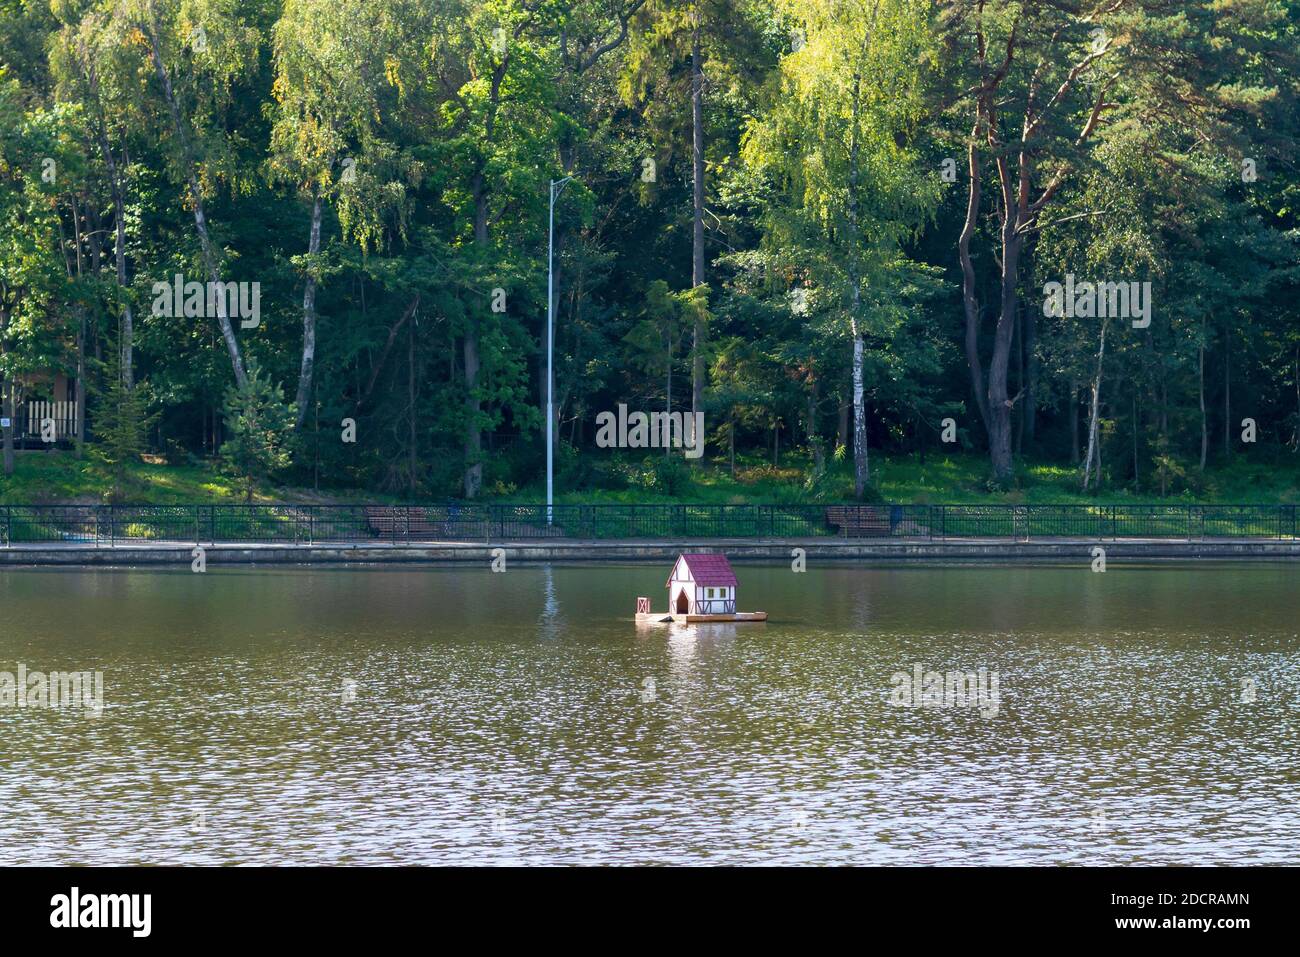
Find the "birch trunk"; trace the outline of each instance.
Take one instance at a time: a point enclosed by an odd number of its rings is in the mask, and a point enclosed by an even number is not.
[[[202,254],[209,281],[220,282],[219,266],[208,231],[205,210],[195,167],[195,162],[168,71],[164,62],[158,37],[159,27],[152,7],[150,3],[151,21],[148,28],[151,56],[171,117],[174,130],[180,143],[194,215],[196,230],[199,237]],[[230,318],[226,314],[225,296],[215,296],[218,324],[230,358],[237,385],[242,388],[246,385],[247,377],[239,347]]]
[[[863,358],[864,341],[859,322],[861,305],[861,279],[858,268],[859,111],[860,97],[860,76],[855,74],[853,80],[852,117],[850,137],[849,187],[847,200],[849,227],[848,271],[851,288],[850,321],[853,344],[852,374],[853,380],[854,456],[854,483],[855,497],[860,501],[870,480],[865,413]]]
[[[2,433],[4,474],[9,475],[14,472],[14,455],[13,432],[16,425],[13,394],[14,382],[6,373],[0,379],[0,417],[9,420],[9,427],[0,428]],[[5,369],[5,339],[8,329],[8,312],[0,303],[0,370]]]
[[[1096,372],[1092,385],[1088,436],[1089,434],[1083,482],[1083,489],[1087,491],[1094,472],[1099,480],[1100,464],[1100,452],[1098,443],[1099,413],[1099,400],[1103,369],[1106,335],[1109,319],[1105,317],[1102,322]]]
[[[854,479],[855,497],[860,501],[870,480],[864,400],[863,356],[864,344],[863,339],[859,332],[856,320],[852,323],[853,341],[853,365]]]
[[[303,341],[299,381],[296,398],[297,413],[296,428],[302,429],[313,389],[314,359],[316,340],[316,319],[315,302],[317,285],[314,270],[315,258],[319,251],[323,201],[317,189],[313,196],[313,206],[308,249],[309,261],[303,300]]]
[[[693,215],[692,286],[697,287],[705,283],[704,211],[705,195],[705,165],[702,105],[703,71],[699,16],[697,7],[692,44],[692,138],[693,168]],[[692,353],[691,428],[693,432],[696,414],[702,407],[705,371],[703,358],[704,334],[703,324],[697,311],[693,324]]]

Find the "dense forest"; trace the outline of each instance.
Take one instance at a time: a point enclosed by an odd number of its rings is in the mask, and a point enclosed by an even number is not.
[[[1243,448],[1281,458],[1300,449],[1300,189],[1296,151],[1300,2],[1291,0],[0,0],[0,373],[6,419],[63,375],[77,396],[75,451],[116,467],[147,452],[174,461],[222,461],[241,475],[429,497],[505,496],[543,475],[546,447],[548,288],[554,313],[554,433],[557,488],[599,490],[620,480],[597,436],[597,416],[620,408],[702,414],[705,457],[649,448],[624,452],[673,470],[734,467],[736,455],[804,456],[810,489],[827,469],[846,470],[857,498],[870,497],[880,457],[963,448],[985,456],[991,486],[1008,486],[1027,457],[1076,467],[1079,488],[1127,487],[1162,494]],[[4,429],[4,469],[14,469],[14,428]]]

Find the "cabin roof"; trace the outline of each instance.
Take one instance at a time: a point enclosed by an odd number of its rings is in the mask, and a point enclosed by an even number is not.
[[[684,560],[693,579],[697,584],[708,586],[727,586],[736,587],[738,583],[734,573],[725,555],[696,553],[698,554],[682,554],[679,559]]]

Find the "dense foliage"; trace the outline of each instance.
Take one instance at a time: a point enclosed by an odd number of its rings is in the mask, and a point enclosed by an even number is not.
[[[223,460],[247,483],[271,477],[429,497],[501,494],[539,480],[545,457],[549,197],[554,201],[554,386],[557,486],[569,492],[618,482],[596,440],[596,414],[616,409],[703,412],[708,461],[800,447],[810,462],[809,488],[838,460],[852,463],[855,494],[872,495],[874,455],[961,446],[985,451],[993,485],[1013,484],[1024,457],[1078,466],[1081,486],[1172,492],[1217,458],[1294,455],[1300,447],[1300,194],[1296,143],[1300,2],[1286,0],[0,0],[0,376],[6,417],[63,373],[86,389],[86,441],[117,467],[144,442],[173,460]],[[1045,306],[1046,288],[1068,283],[1149,283],[1149,319]],[[646,448],[646,460],[667,487],[698,463]]]

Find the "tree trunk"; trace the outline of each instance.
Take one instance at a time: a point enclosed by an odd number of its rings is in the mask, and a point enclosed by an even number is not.
[[[1224,455],[1226,459],[1231,453],[1231,445],[1230,438],[1232,426],[1231,417],[1231,386],[1230,373],[1231,345],[1229,336],[1225,332],[1224,381]]]
[[[76,456],[79,460],[84,457],[85,433],[85,411],[86,391],[85,386],[86,364],[85,348],[86,330],[86,310],[83,306],[78,308],[79,325],[76,341],[76,383],[74,395],[75,411],[75,440]]]
[[[481,443],[481,435],[477,420],[480,409],[480,403],[474,391],[477,383],[479,364],[477,336],[472,330],[464,336],[463,349],[467,393],[465,401],[467,420],[464,439],[464,448],[466,464],[464,475],[464,490],[467,500],[477,496],[482,484]]]
[[[7,376],[0,380],[0,415],[9,420],[9,426],[2,429],[3,435],[3,464],[4,474],[9,475],[13,474],[14,468],[14,450],[13,435],[16,422],[13,395],[13,384],[11,379]]]
[[[296,428],[302,430],[313,390],[314,358],[316,342],[316,319],[315,302],[317,285],[315,275],[315,258],[319,251],[323,200],[317,188],[314,192],[308,251],[310,261],[308,265],[303,298],[303,341],[299,380],[296,398]]]
[[[466,389],[466,418],[464,442],[465,454],[464,491],[467,499],[474,499],[482,488],[482,464],[480,460],[482,445],[482,438],[479,420],[481,405],[477,392],[480,363],[478,344],[478,330],[475,322],[472,318],[466,330],[464,340],[464,354]],[[475,217],[474,230],[476,244],[485,249],[488,242],[488,200],[483,173],[481,170],[473,179],[473,190],[475,205]]]
[[[1079,441],[1079,410],[1078,397],[1080,386],[1080,382],[1076,379],[1071,381],[1069,406],[1071,421],[1071,464],[1077,466],[1081,463]]]
[[[133,386],[133,313],[129,298],[125,253],[125,228],[124,193],[119,169],[108,138],[107,123],[103,112],[96,67],[89,56],[85,56],[86,75],[96,119],[95,133],[108,176],[110,191],[114,209],[115,231],[114,253],[117,285],[123,298],[123,314],[121,318],[121,361],[123,381],[129,389]],[[98,256],[96,256],[95,269],[99,269]]]
[[[220,282],[219,265],[209,236],[204,205],[195,167],[195,162],[168,71],[163,61],[158,35],[159,27],[151,3],[150,5],[151,21],[148,27],[152,60],[167,103],[176,135],[180,144],[194,213],[195,224],[209,281]],[[230,319],[226,314],[226,296],[215,296],[218,322],[222,336],[228,351],[237,385],[242,388],[246,385],[247,377],[240,351]]]
[[[413,322],[408,330],[408,444],[408,484],[410,500],[414,500],[416,496],[418,459],[417,448],[416,397],[415,380],[415,357],[414,334],[417,323]]]
[[[672,409],[672,383],[673,385],[672,366],[673,346],[671,328],[669,328],[666,339],[667,349],[666,376],[666,399],[665,412],[671,415]],[[664,454],[667,459],[669,456],[669,447],[665,444]]]
[[[705,284],[704,210],[705,200],[705,170],[704,133],[702,109],[703,69],[699,16],[697,6],[692,45],[693,232],[692,267],[692,287]],[[703,355],[704,337],[703,325],[697,311],[693,326],[692,353],[692,394],[691,398],[692,430],[697,413],[702,408],[705,372]]]
[[[853,404],[854,483],[855,497],[860,501],[870,480],[864,400],[863,354],[864,344],[855,319],[853,326]]]
[[[980,170],[974,136],[980,131],[978,122],[972,132],[972,142],[968,149],[969,182],[967,214],[957,243],[963,278],[962,296],[965,319],[965,331],[964,346],[975,404],[987,433],[991,427],[985,392],[986,388],[979,350],[980,309],[975,289],[975,274],[970,252],[970,242],[975,230],[980,206],[981,191]]]
[[[1005,485],[1015,474],[1011,446],[1011,411],[1019,396],[1007,397],[1007,380],[1017,294],[1019,260],[1025,240],[1064,181],[1068,167],[1063,165],[1034,200],[1031,194],[1035,161],[1042,148],[1034,141],[1046,109],[1038,109],[1038,70],[1030,77],[1025,111],[1017,145],[1004,144],[997,111],[1001,103],[1015,98],[1002,96],[1001,85],[1010,74],[1016,56],[1017,16],[1007,40],[1005,56],[996,71],[986,72],[986,43],[982,25],[977,18],[972,32],[982,76],[974,98],[975,116],[968,146],[970,181],[967,214],[958,243],[963,275],[963,300],[966,317],[966,351],[971,378],[977,401],[987,403],[981,410],[989,434],[990,454],[995,480]],[[982,137],[997,171],[1000,196],[995,211],[1000,223],[1000,304],[986,391],[980,391],[982,376],[978,353],[979,303],[975,295],[973,270],[968,247],[975,230],[979,211],[979,169],[977,145]],[[1105,40],[1099,48],[1077,63],[1048,104],[1064,96],[1110,43]],[[1095,132],[1104,104],[1104,85],[1073,145],[1077,149]],[[1011,155],[1016,157],[1016,171],[1011,168]]]
[[[1160,408],[1159,433],[1162,438],[1167,438],[1168,434],[1168,396],[1167,373],[1163,362],[1160,368],[1161,369]]]
[[[1025,386],[1025,367],[1023,343],[1023,319],[1018,296],[1017,301],[1013,331],[1013,349],[1016,360],[1016,377],[1017,393],[1023,398]],[[1018,457],[1022,454],[1024,425],[1024,416],[1014,416],[1015,426],[1015,434],[1014,453]]]
[[[1135,490],[1139,488],[1140,479],[1139,458],[1139,414],[1136,387],[1132,395],[1132,426],[1133,430],[1132,443],[1133,452],[1134,486]]]
[[[1026,390],[1022,408],[1022,417],[1025,446],[1032,450],[1036,437],[1037,396],[1040,374],[1040,365],[1036,351],[1037,331],[1037,312],[1031,302],[1030,307],[1022,310],[1023,332],[1023,345],[1027,366]]]
[[[990,453],[995,480],[1004,484],[1012,479],[1014,471],[1012,451],[1011,416],[1013,402],[1008,395],[1007,386],[1016,304],[1016,289],[1018,277],[1018,261],[1022,240],[1016,236],[1016,221],[1014,215],[1008,215],[1002,229],[1002,247],[1003,267],[1001,279],[1001,309],[995,333],[993,352],[988,374],[988,405]]]
[[[860,326],[861,282],[858,270],[859,134],[860,76],[855,74],[853,78],[851,116],[848,195],[847,199],[849,246],[847,261],[850,286],[850,323],[853,346],[852,370],[853,382],[854,445],[854,482],[855,498],[861,501],[870,479],[865,412],[863,359],[864,341]]]
[[[3,449],[3,466],[4,474],[9,475],[14,472],[14,454],[13,435],[16,424],[14,405],[14,382],[7,373],[6,352],[6,338],[8,330],[8,312],[2,300],[0,300],[0,417],[9,420],[9,426],[1,428]]]
[[[1087,490],[1094,471],[1099,481],[1100,468],[1099,429],[1099,400],[1103,369],[1106,334],[1109,321],[1108,317],[1102,320],[1096,371],[1092,385],[1089,425],[1089,435],[1082,489]]]
[[[133,355],[133,345],[134,327],[132,307],[129,298],[125,252],[124,198],[119,176],[106,135],[101,131],[101,148],[109,174],[110,184],[114,206],[115,230],[114,253],[117,285],[123,298],[121,324],[121,361],[123,381],[128,389],[134,386]]]
[[[825,461],[823,442],[819,434],[817,426],[818,389],[818,381],[814,378],[807,400],[808,407],[807,434],[813,452],[815,472],[819,473],[824,469]]]
[[[482,432],[480,422],[481,402],[477,394],[480,363],[477,320],[471,316],[464,336],[464,349],[466,388],[465,457],[464,485],[466,497],[471,500],[476,497],[482,486]],[[489,217],[488,213],[489,193],[485,177],[487,159],[483,156],[471,181],[471,188],[474,207],[474,242],[486,257],[489,238]],[[489,81],[487,114],[484,123],[485,142],[494,142],[496,116],[501,100],[501,89],[508,66],[509,53],[494,66]]]
[[[74,442],[76,459],[84,458],[85,387],[84,383],[86,368],[85,357],[86,315],[87,311],[85,305],[79,303],[75,309],[78,322],[75,342],[76,356],[76,384],[73,397],[74,407]],[[76,276],[79,280],[83,275],[83,264],[81,226],[81,215],[74,193],[70,193],[70,200],[74,229],[74,237],[76,260]],[[100,269],[101,249],[95,241],[92,245],[91,263],[92,271],[97,274]],[[60,246],[64,245],[62,223],[59,224]],[[69,276],[73,276],[70,263]]]
[[[1199,388],[1199,402],[1201,418],[1201,447],[1199,467],[1202,472],[1206,468],[1208,445],[1208,424],[1206,410],[1204,368],[1205,350],[1203,342],[1199,350],[1198,374]]]

